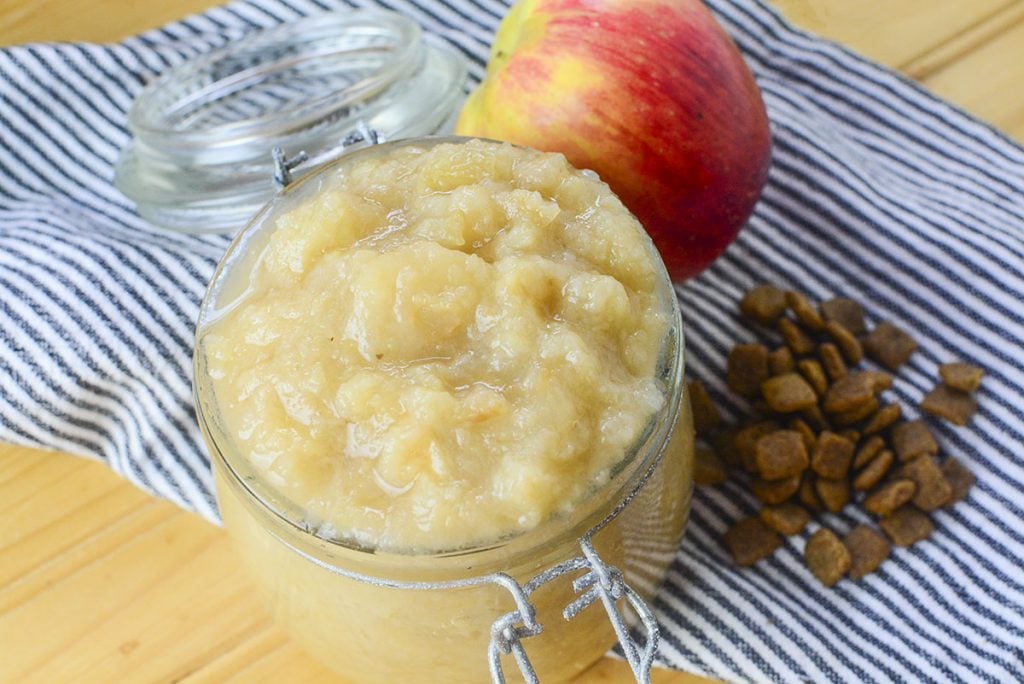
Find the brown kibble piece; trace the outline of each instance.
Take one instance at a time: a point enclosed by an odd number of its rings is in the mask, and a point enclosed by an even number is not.
[[[781,346],[769,353],[769,369],[772,376],[780,375],[791,372],[795,369],[794,358],[788,346]]]
[[[887,368],[894,371],[909,359],[917,348],[917,342],[908,334],[890,322],[882,322],[873,329],[863,340],[863,347],[868,356]]]
[[[798,498],[802,505],[811,510],[819,510],[823,508],[821,500],[817,493],[815,486],[816,478],[811,471],[806,471],[803,476],[798,493]]]
[[[977,405],[973,396],[940,384],[930,391],[922,400],[921,409],[926,412],[946,420],[956,425],[966,426],[977,409]]]
[[[801,373],[815,391],[818,396],[823,396],[828,388],[828,381],[821,365],[817,360],[811,359],[801,359],[797,365]]]
[[[821,303],[821,308],[823,316],[826,321],[833,321],[838,323],[851,333],[855,335],[862,335],[866,330],[863,308],[857,301],[847,298],[834,298]]]
[[[801,418],[806,421],[811,428],[819,432],[830,428],[829,424],[821,410],[817,405],[801,410],[800,414]]]
[[[925,423],[921,419],[897,424],[893,429],[891,435],[892,444],[900,462],[907,462],[922,456],[931,456],[938,453],[939,446]]]
[[[950,388],[964,392],[971,393],[975,392],[979,387],[985,371],[979,367],[963,362],[952,362],[941,365],[939,370],[943,383]]]
[[[793,291],[787,291],[785,294],[786,302],[789,308],[794,314],[799,322],[808,329],[814,331],[819,331],[824,329],[825,322],[817,310],[810,302],[804,294]]]
[[[796,504],[790,503],[785,503],[777,506],[766,506],[760,510],[759,515],[768,527],[784,535],[789,536],[800,534],[810,519],[810,515],[806,509]]]
[[[849,330],[839,323],[835,321],[829,321],[826,325],[826,332],[838,347],[846,361],[854,365],[858,365],[863,359],[863,350],[861,344],[855,336]]]
[[[952,496],[952,488],[945,478],[940,467],[933,457],[925,456],[911,461],[902,466],[899,473],[899,477],[912,480],[917,486],[913,501],[914,505],[924,511],[929,512],[936,510],[946,504]]]
[[[878,435],[873,435],[860,446],[855,455],[853,462],[853,468],[858,470],[866,465],[882,450],[885,445],[884,439]]]
[[[877,398],[871,397],[867,402],[859,407],[849,411],[833,414],[831,418],[832,422],[838,426],[845,426],[852,425],[866,419],[876,413],[879,407],[879,402]]]
[[[785,294],[782,290],[770,284],[759,284],[748,291],[739,303],[740,312],[764,326],[771,326],[784,312],[786,308]]]
[[[879,525],[895,546],[908,547],[928,537],[934,530],[934,525],[927,515],[911,505],[906,505],[893,512],[890,516],[880,520]]]
[[[897,479],[887,483],[864,499],[863,506],[868,512],[883,517],[892,514],[896,509],[910,501],[916,492],[916,486],[913,481],[905,479]]]
[[[805,547],[805,559],[808,567],[812,574],[827,587],[833,586],[850,570],[852,562],[851,555],[848,549],[832,531],[826,528],[821,528],[810,537]]]
[[[718,431],[711,439],[714,450],[728,469],[742,468],[742,459],[736,445],[736,438],[739,432],[738,428],[734,426],[728,426]]]
[[[972,472],[965,467],[960,461],[952,457],[948,457],[943,463],[941,467],[942,472],[946,480],[950,484],[951,490],[951,495],[947,505],[949,505],[966,497],[967,494],[975,482],[975,477]]]
[[[785,479],[768,481],[758,478],[751,481],[751,491],[761,502],[772,505],[784,503],[796,493],[800,486],[801,478],[799,474]]]
[[[815,482],[815,490],[825,509],[833,513],[838,513],[851,501],[851,492],[848,480],[831,480],[819,478]]]
[[[819,347],[819,354],[824,368],[827,374],[832,381],[837,381],[847,375],[848,370],[842,355],[838,347],[833,343],[822,343]]]
[[[756,458],[756,444],[761,437],[775,431],[780,427],[773,421],[761,421],[743,428],[737,432],[734,439],[735,448],[739,455],[741,465],[745,472],[752,474],[757,473]]]
[[[689,398],[693,417],[694,428],[697,434],[703,436],[708,435],[716,429],[721,421],[721,416],[703,384],[698,379],[688,383]]]
[[[785,317],[778,320],[778,329],[787,345],[795,355],[800,356],[811,354],[815,347],[814,342],[798,325],[788,318]]]
[[[758,472],[763,480],[778,480],[800,474],[808,467],[809,459],[807,451],[800,433],[792,430],[779,430],[762,436],[757,440],[755,448],[755,461]]]
[[[860,371],[874,392],[878,394],[887,389],[891,388],[893,384],[893,376],[887,372],[875,370]]]
[[[696,444],[694,452],[694,483],[700,486],[711,486],[723,484],[727,479],[727,472],[724,464],[712,448],[704,444]]]
[[[848,574],[851,579],[858,580],[875,571],[891,553],[891,547],[887,540],[870,526],[862,524],[857,526],[844,536],[843,541],[851,556],[851,566]]]
[[[848,473],[854,450],[854,444],[849,440],[831,431],[824,431],[819,435],[816,447],[811,460],[811,467],[821,477],[832,480],[838,480],[844,478]]]
[[[727,368],[726,381],[729,388],[741,396],[749,398],[756,397],[763,381],[769,377],[768,368],[768,352],[766,346],[759,344],[741,344],[735,346],[731,351],[727,360]]]
[[[844,413],[860,409],[874,398],[875,391],[870,378],[863,373],[852,373],[835,382],[829,389],[824,398],[823,405],[824,410],[829,413]]]
[[[895,460],[895,456],[891,450],[886,449],[879,452],[868,464],[865,468],[858,473],[853,482],[853,486],[856,491],[866,491],[878,484],[887,473]]]
[[[838,434],[848,440],[856,446],[861,438],[860,432],[855,429],[848,428],[837,432]]]
[[[889,404],[880,408],[868,421],[863,428],[863,434],[869,435],[883,431],[900,419],[902,415],[902,407],[898,404]]]
[[[815,433],[803,419],[799,418],[795,418],[789,421],[789,428],[800,433],[806,449],[808,453],[812,453],[815,447],[817,439]]]
[[[815,406],[817,402],[817,396],[811,386],[799,375],[794,372],[767,379],[761,386],[762,394],[769,407],[774,411],[781,413],[792,413]]]
[[[781,544],[781,537],[771,529],[757,516],[751,516],[740,521],[724,534],[724,541],[736,564],[744,567],[752,565],[758,561],[771,555]]]

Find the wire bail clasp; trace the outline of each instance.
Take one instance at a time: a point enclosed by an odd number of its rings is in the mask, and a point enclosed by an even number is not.
[[[274,171],[273,180],[275,184],[279,189],[283,189],[292,183],[292,171],[310,158],[306,151],[302,150],[293,158],[289,159],[279,145],[272,148],[272,155],[274,166]]]
[[[287,157],[281,146],[274,146],[271,151],[274,167],[273,180],[278,189],[284,189],[293,182],[292,172],[310,158],[305,150],[300,151],[292,158]],[[341,147],[344,149],[356,144],[364,142],[368,145],[375,145],[383,141],[377,131],[369,127],[364,121],[360,120],[354,130],[341,140]]]
[[[565,574],[583,569],[588,571],[573,581],[573,589],[579,596],[563,610],[563,618],[569,621],[600,598],[636,681],[641,684],[650,684],[650,673],[658,646],[659,628],[652,612],[640,596],[626,583],[620,570],[602,560],[593,545],[589,534],[579,541],[583,555],[557,565],[539,574],[521,587],[511,578],[501,583],[512,593],[518,608],[502,616],[492,624],[489,658],[493,684],[506,684],[500,656],[509,654],[513,655],[524,679],[528,684],[539,684],[539,680],[521,642],[525,638],[539,635],[544,627],[536,621],[535,610],[528,598],[537,588]],[[616,602],[623,597],[637,614],[646,632],[646,642],[641,649],[631,635],[625,619]]]

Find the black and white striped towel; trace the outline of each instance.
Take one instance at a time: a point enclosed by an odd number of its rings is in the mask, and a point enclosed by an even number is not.
[[[840,293],[862,299],[875,319],[887,318],[915,332],[922,346],[894,388],[905,406],[915,406],[937,376],[937,364],[955,357],[987,368],[978,414],[969,429],[938,427],[943,449],[962,458],[979,479],[967,501],[934,516],[938,530],[927,542],[895,552],[880,573],[826,591],[803,569],[799,537],[754,569],[735,569],[717,540],[730,522],[755,510],[749,497],[733,486],[697,494],[686,540],[656,607],[663,626],[663,663],[735,681],[882,681],[995,682],[1024,681],[1024,164],[1024,151],[1004,137],[902,79],[830,43],[796,31],[759,0],[711,0],[711,5],[747,58],[763,90],[774,129],[774,163],[764,196],[741,238],[706,274],[682,288],[690,374],[706,379],[728,407],[720,381],[727,345],[747,333],[734,314],[737,298],[749,283],[768,280],[824,298]],[[111,184],[113,162],[126,138],[125,112],[142,85],[173,64],[251,31],[329,8],[331,0],[256,0],[239,2],[114,45],[35,45],[0,50],[0,439],[97,457],[144,488],[216,520],[208,462],[194,421],[190,390],[190,351],[199,298],[227,240],[165,233],[147,226]],[[472,59],[471,77],[481,78],[491,36],[506,9],[504,0],[378,0],[445,38]]]

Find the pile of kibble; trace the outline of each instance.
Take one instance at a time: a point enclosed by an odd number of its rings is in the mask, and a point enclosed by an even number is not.
[[[975,479],[968,469],[950,455],[939,461],[939,447],[924,420],[904,421],[902,405],[886,397],[894,376],[918,348],[913,337],[888,321],[868,329],[861,304],[848,298],[835,298],[816,306],[799,293],[759,284],[741,299],[740,312],[757,326],[773,344],[739,344],[729,353],[726,378],[727,387],[749,401],[750,415],[739,424],[726,425],[702,384],[691,381],[689,388],[698,440],[695,476],[698,485],[717,485],[734,476],[744,481],[763,506],[758,514],[739,521],[725,534],[725,543],[736,563],[747,567],[772,554],[781,544],[781,535],[799,535],[818,514],[842,512],[847,506],[858,506],[875,518],[884,535],[871,525],[859,524],[841,538],[819,519],[820,528],[805,543],[805,560],[812,574],[829,587],[846,575],[857,580],[877,569],[890,554],[891,546],[907,547],[929,536],[934,529],[928,513],[963,499]],[[940,367],[941,380],[921,403],[922,412],[965,426],[977,408],[973,395],[982,380],[983,370],[965,363],[951,362]],[[860,368],[866,356],[885,370]]]

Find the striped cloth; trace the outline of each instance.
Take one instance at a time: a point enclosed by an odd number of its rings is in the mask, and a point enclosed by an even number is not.
[[[937,378],[937,363],[956,357],[989,370],[979,397],[981,409],[968,429],[937,426],[943,449],[960,457],[979,478],[967,501],[934,516],[938,530],[928,541],[895,553],[877,574],[827,590],[810,577],[800,560],[806,533],[751,570],[734,568],[718,540],[731,522],[756,510],[750,496],[734,485],[697,493],[686,540],[655,607],[663,626],[662,663],[735,681],[822,682],[877,681],[1024,682],[1024,414],[1021,409],[1024,384],[1024,151],[997,133],[893,74],[830,43],[802,34],[757,0],[712,0],[713,10],[740,46],[765,94],[775,141],[773,168],[762,201],[740,239],[708,272],[680,289],[688,338],[688,372],[705,380],[724,407],[736,411],[720,381],[729,344],[750,334],[735,316],[737,298],[752,282],[768,280],[823,298],[841,293],[867,302],[868,314],[914,331],[922,346],[893,388],[905,406],[915,406]],[[168,67],[250,31],[334,7],[327,0],[256,0],[239,2],[114,45],[34,45],[0,50],[0,439],[100,458],[140,486],[216,521],[209,466],[193,416],[190,386],[192,331],[201,295],[227,240],[164,233],[145,224],[111,184],[113,162],[126,139],[125,112],[143,84]],[[412,18],[468,55],[475,80],[482,76],[490,39],[507,6],[500,0],[378,0]],[[829,521],[842,532],[858,519],[852,513]]]

